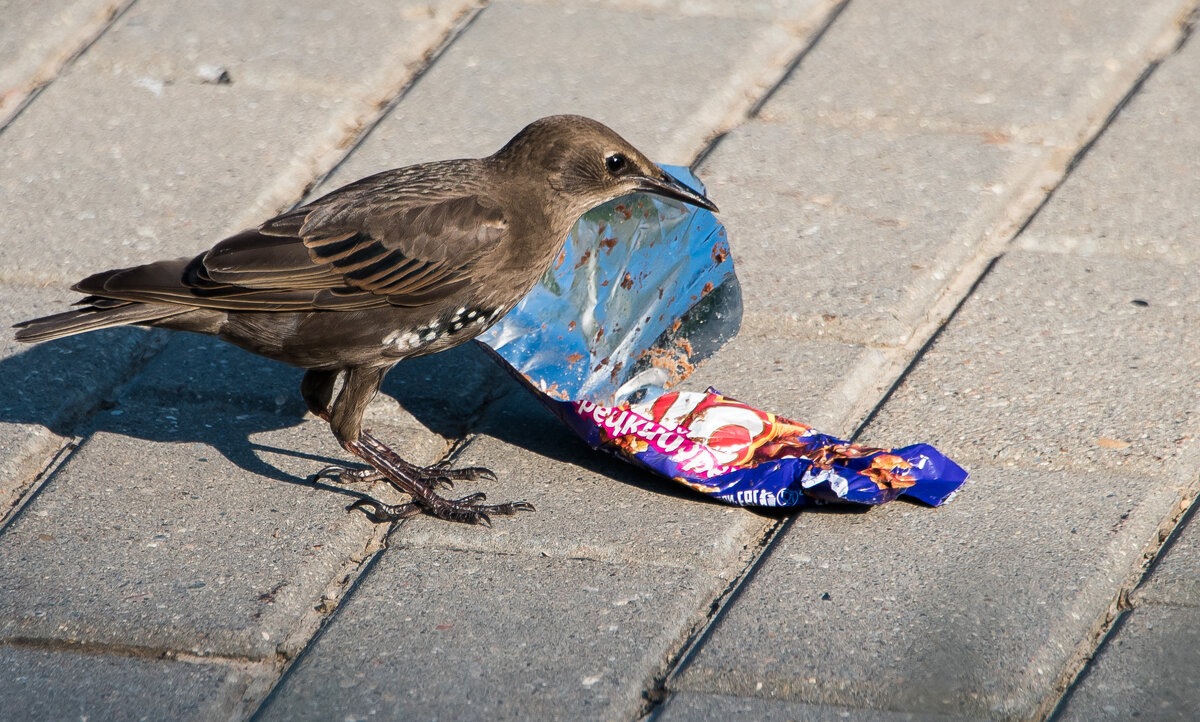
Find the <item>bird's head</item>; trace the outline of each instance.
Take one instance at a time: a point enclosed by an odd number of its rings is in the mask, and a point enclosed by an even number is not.
[[[643,154],[605,125],[585,117],[572,115],[560,115],[543,118],[527,126],[493,157],[516,172],[529,173],[532,183],[548,183],[553,192],[567,201],[572,220],[592,208],[619,197],[633,193],[646,192],[677,200],[716,212],[718,208],[707,197],[689,188],[657,166]]]

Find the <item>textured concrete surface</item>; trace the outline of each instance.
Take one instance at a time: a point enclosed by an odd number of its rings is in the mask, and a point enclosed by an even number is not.
[[[652,719],[658,722],[718,722],[738,720],[761,722],[838,722],[849,719],[865,722],[948,722],[952,720],[964,720],[969,718],[919,713],[890,712],[787,702],[751,697],[735,697],[689,693],[673,694]]]
[[[305,147],[364,93],[361,68],[417,60],[440,40],[445,21],[424,3],[374,3],[334,10],[321,3],[237,7],[223,3],[176,3],[154,0],[137,3],[0,135],[0,187],[6,195],[5,227],[8,240],[0,249],[0,280],[74,282],[97,268],[132,265],[151,257],[173,257],[198,252],[241,226],[240,216],[250,210],[261,189],[289,170],[292,152]],[[210,78],[214,67],[228,70],[229,83]],[[279,208],[262,208],[255,215],[261,221]],[[299,37],[321,39],[297,43]]]
[[[1134,597],[1137,604],[1154,604],[1170,606],[1183,606],[1200,607],[1200,525],[1194,515],[1172,540],[1168,551],[1159,559],[1149,575],[1135,592]]]
[[[0,647],[0,673],[5,681],[0,687],[0,717],[32,721],[168,719],[175,720],[225,720],[238,710],[242,695],[253,680],[247,670],[229,665],[174,661],[16,647]]]
[[[658,669],[664,654],[686,632],[694,595],[711,593],[711,585],[683,570],[644,565],[518,554],[497,554],[396,545],[384,552],[351,599],[286,678],[260,718],[265,720],[369,718],[488,719],[629,719],[643,705],[639,687],[628,684],[632,677],[646,682]]]
[[[1151,606],[1136,609],[1092,664],[1058,717],[1063,721],[1135,719],[1149,721],[1194,720],[1200,705],[1200,689],[1196,684],[1196,671],[1200,666],[1200,610],[1195,606],[1180,608]]]
[[[29,3],[18,0],[4,0],[0,5],[0,15],[6,19],[0,30],[0,127],[4,126],[32,94],[49,82],[70,59],[106,28],[112,17],[129,5],[128,0],[49,0],[45,2]]]
[[[1127,65],[1142,65],[1145,48],[1179,13],[1180,4],[1169,0],[1121,0],[1098,6],[1079,0],[971,1],[927,0],[918,3],[852,2],[822,42],[837,53],[819,48],[804,61],[804,70],[782,87],[765,110],[767,117],[816,117],[835,124],[877,126],[883,124],[929,129],[947,128],[1002,145],[1016,133],[1035,142],[1071,140],[1082,117],[1107,112],[1093,101],[1105,94],[1104,85]]]
[[[702,109],[715,88],[737,82],[741,61],[772,28],[769,21],[733,17],[687,16],[634,9],[614,10],[586,4],[566,4],[553,11],[544,4],[497,1],[482,12],[406,95],[393,112],[374,128],[369,138],[323,186],[328,189],[382,169],[441,158],[482,156],[493,153],[528,122],[544,115],[566,112],[583,114],[605,122],[658,162],[685,164],[700,151],[702,138],[687,133],[691,117]],[[591,35],[594,28],[604,28],[603,42],[593,42]],[[687,37],[689,42],[664,44],[661,37]],[[536,43],[512,43],[513,38],[538,38]]]
[[[1121,617],[1092,662],[1069,692],[1056,718],[1062,720],[1126,719],[1165,720],[1189,720],[1194,718],[1200,703],[1195,683],[1196,669],[1200,668],[1200,573],[1200,527],[1193,512],[1177,531],[1140,585],[1129,598],[1133,608]]]
[[[886,412],[865,437],[871,443],[919,436],[965,462],[1019,465],[1047,470],[1069,468],[1171,477],[1181,458],[1186,468],[1200,425],[1200,410],[1193,401],[1200,395],[1200,359],[1186,351],[1200,343],[1200,274],[1174,274],[1156,262],[1066,256],[1015,251],[1004,257],[890,401]]]
[[[1030,717],[1055,683],[1054,676],[1111,603],[1112,592],[1139,563],[1143,546],[1174,502],[1152,482],[1123,476],[1009,469],[972,464],[972,479],[951,504],[937,510],[901,503],[866,513],[816,512],[799,515],[668,689],[898,710],[969,716]],[[1124,489],[1126,493],[1098,493],[1095,488]]]
[[[709,500],[669,481],[644,474],[602,453],[593,452],[529,395],[516,388],[493,406],[476,430],[477,435],[455,460],[457,465],[490,467],[500,479],[481,485],[455,487],[461,494],[483,489],[491,502],[525,500],[534,504],[538,512],[495,521],[494,528],[440,524],[433,519],[417,518],[403,525],[401,536],[407,542],[459,549],[482,549],[505,554],[523,553],[558,558],[584,558],[616,563],[630,562],[704,570],[715,576],[723,573],[754,543],[768,522],[762,518]]]
[[[62,289],[22,285],[0,285],[0,327],[5,331],[0,339],[0,377],[7,380],[0,402],[0,521],[4,518],[58,449],[68,442],[76,422],[110,398],[116,386],[128,379],[144,357],[153,353],[162,338],[141,330],[122,329],[109,332],[105,343],[97,345],[93,339],[73,337],[33,347],[16,342],[7,330],[12,324],[35,316],[54,313],[73,300],[74,294]]]
[[[1195,358],[1200,297],[1191,157],[1199,147],[1194,0],[1005,2],[776,0],[735,3],[666,0],[295,3],[64,2],[0,3],[0,320],[10,323],[63,307],[68,283],[94,270],[193,252],[308,195],[378,170],[421,160],[492,152],[526,122],[549,112],[581,112],[606,121],[661,162],[692,163],[722,209],[744,293],[743,332],[688,380],[832,432],[886,445],[934,442],[973,473],[960,495],[940,510],[900,503],[868,512],[824,509],[787,516],[723,507],[584,447],[473,346],[399,366],[370,410],[368,425],[413,461],[490,465],[500,480],[459,484],[457,492],[534,501],[539,511],[472,528],[419,517],[388,529],[343,510],[361,492],[399,500],[390,490],[310,485],[308,475],[346,456],[298,399],[298,372],[203,338],[116,330],[34,347],[0,346],[0,669],[0,707],[46,718],[260,718],[763,719],[909,720],[1171,717],[1188,708],[1197,590],[1196,513],[1184,515],[1200,484],[1200,369]],[[1146,567],[1181,517],[1166,553]]]
[[[847,393],[846,369],[880,359],[879,350],[859,345],[783,338],[763,338],[743,333],[703,366],[703,371],[684,381],[680,388],[701,392],[711,386],[726,396],[740,400],[772,398],[772,412],[810,425],[832,434],[847,435],[853,430],[842,425]]]
[[[963,257],[973,251],[987,221],[1004,207],[997,193],[1009,185],[1010,176],[1026,174],[1039,149],[997,147],[970,135],[831,128],[805,121],[781,123],[758,120],[729,133],[699,170],[712,196],[728,199],[722,218],[737,243],[733,250],[746,305],[744,333],[769,337],[823,339],[879,345],[904,343],[931,300],[941,291]],[[767,111],[786,102],[777,95],[765,106]]]
[[[264,659],[289,646],[289,638],[354,559],[363,559],[374,528],[361,514],[347,514],[342,508],[355,498],[349,491],[311,486],[306,478],[324,465],[345,459],[324,422],[303,419],[303,404],[297,408],[294,377],[277,386],[271,376],[295,376],[293,372],[230,346],[179,335],[112,407],[97,414],[81,446],[0,536],[0,615],[5,636],[122,645]],[[215,381],[209,394],[198,395],[198,378],[233,382],[255,376],[264,394],[247,396],[244,385],[225,388]],[[414,453],[414,460],[431,462],[443,449]]]
[[[1200,139],[1186,129],[1200,111],[1200,94],[1181,91],[1200,59],[1200,44],[1190,42],[1151,76],[1142,90],[1123,108],[1117,122],[1101,137],[1053,200],[1017,240],[1020,247],[1085,256],[1100,255],[1181,264],[1183,272],[1200,262],[1200,245],[1195,242],[1196,230],[1200,225],[1200,208],[1196,206],[1194,189],[1200,186],[1200,171],[1186,160],[1200,155]]]
[[[327,433],[316,424],[279,429],[276,418],[253,415],[223,423],[221,431],[175,438],[171,416],[192,411],[177,407],[154,418],[115,420],[91,433],[90,438],[7,529],[0,543],[3,633],[10,636],[120,644],[258,658],[275,653],[339,574],[348,558],[362,555],[372,529],[360,515],[347,515],[341,508],[353,498],[306,487],[303,475],[326,459],[294,458],[292,448],[324,454],[332,461],[332,443],[318,445]],[[250,452],[245,442],[283,453]],[[126,407],[117,410],[151,416],[149,410]],[[157,421],[169,425],[165,434],[153,425]]]

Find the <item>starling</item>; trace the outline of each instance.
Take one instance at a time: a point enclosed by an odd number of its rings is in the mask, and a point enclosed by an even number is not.
[[[355,503],[378,522],[401,519],[423,511],[446,520],[488,524],[490,515],[534,509],[527,501],[485,505],[482,492],[455,500],[438,496],[436,488],[456,481],[496,478],[484,468],[420,467],[409,463],[362,428],[364,411],[387,371],[399,361],[452,348],[486,331],[527,294],[557,257],[574,222],[588,209],[629,193],[648,192],[716,211],[714,203],[671,177],[609,128],[586,117],[563,115],[535,120],[491,157],[424,163],[371,175],[228,238],[201,255],[94,274],[72,287],[87,296],[66,312],[17,324],[17,341],[38,342],[111,326],[138,325],[210,334],[254,353],[306,369],[300,389],[309,410],[327,423],[343,448],[369,465],[362,471],[330,466],[316,475],[344,482],[386,480],[412,500],[395,506],[366,497]]]

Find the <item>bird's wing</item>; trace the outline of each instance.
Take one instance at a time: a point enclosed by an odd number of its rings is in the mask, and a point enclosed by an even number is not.
[[[444,198],[417,203],[410,200],[377,206],[367,217],[343,220],[335,216],[325,221],[320,213],[310,214],[300,229],[299,234],[313,261],[324,265],[340,275],[345,289],[331,289],[331,294],[345,296],[364,292],[385,297],[391,305],[418,306],[433,302],[453,294],[468,284],[470,263],[500,242],[508,230],[508,223],[498,205],[483,195],[453,195]]]
[[[418,306],[436,302],[468,285],[470,263],[501,240],[509,227],[498,204],[474,189],[423,187],[412,182],[410,168],[357,182],[301,208],[280,215],[256,229],[244,231],[221,242],[201,256],[100,273],[76,284],[76,291],[123,300],[175,303],[228,310],[348,310],[386,305]]]

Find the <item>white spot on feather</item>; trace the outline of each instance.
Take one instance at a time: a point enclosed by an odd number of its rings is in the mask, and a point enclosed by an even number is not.
[[[420,338],[416,333],[410,332],[406,332],[402,334],[399,329],[390,333],[383,339],[383,343],[393,345],[399,350],[408,350],[420,345]]]

